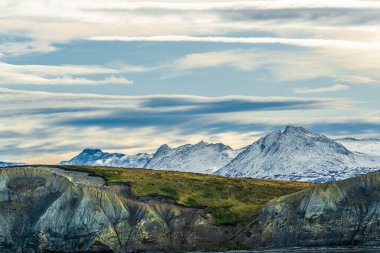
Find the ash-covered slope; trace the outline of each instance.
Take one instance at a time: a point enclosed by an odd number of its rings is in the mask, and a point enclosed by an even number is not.
[[[212,173],[229,163],[241,151],[231,149],[230,147],[221,143],[211,144],[202,141],[194,145],[189,144],[177,147],[178,148],[170,148],[167,144],[163,145],[159,148],[145,167],[147,168],[154,169],[170,170],[191,172],[204,173]]]
[[[0,171],[0,252],[28,252],[32,253],[41,252],[179,252],[195,250],[205,250],[209,248],[218,246],[222,241],[226,240],[231,228],[213,225],[212,216],[208,214],[202,209],[179,206],[173,200],[162,197],[135,197],[131,195],[128,186],[119,184],[106,186],[100,178],[89,177],[85,173],[66,171],[52,167],[31,167],[5,168]]]
[[[261,214],[249,229],[234,239],[248,248],[255,248],[259,247],[270,248],[301,247],[357,246],[380,246],[380,172],[377,172],[333,183],[321,184],[309,189],[273,200],[264,207]]]
[[[274,132],[262,138],[248,147],[226,166],[216,172],[215,174],[232,177],[249,177],[279,179],[318,182],[334,181],[355,176],[376,170],[380,167],[380,157],[373,156],[350,151],[341,144],[323,135],[313,133],[301,127],[288,126],[284,131],[280,131]]]
[[[140,153],[133,155],[126,155],[118,153],[110,153],[104,152],[99,149],[92,149],[88,148],[83,150],[80,154],[68,161],[63,161],[58,164],[65,165],[81,165],[104,166],[117,167],[140,168],[144,168],[145,164],[151,159],[152,155],[144,153]]]

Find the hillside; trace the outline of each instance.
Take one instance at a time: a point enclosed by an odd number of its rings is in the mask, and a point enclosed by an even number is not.
[[[228,178],[217,176],[202,174],[155,170],[115,168],[87,166],[58,166],[65,169],[84,171],[104,178],[107,182],[112,183],[122,182],[131,184],[131,193],[136,196],[157,195],[172,197],[180,204],[188,206],[200,206],[207,207],[207,211],[213,214],[217,224],[227,224],[249,219],[256,214],[265,203],[274,198],[296,192],[312,185],[308,183],[269,180]]]

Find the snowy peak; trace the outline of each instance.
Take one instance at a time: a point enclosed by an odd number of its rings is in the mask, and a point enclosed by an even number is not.
[[[110,153],[104,152],[100,149],[86,148],[78,155],[68,161],[63,161],[58,164],[65,165],[86,165],[101,166],[120,167],[139,168],[143,168],[147,162],[151,159],[151,154],[141,153],[131,156],[118,153]]]
[[[153,157],[158,156],[166,155],[171,149],[167,144],[164,144],[160,146],[157,150],[153,156]]]
[[[309,131],[304,128],[299,126],[295,126],[289,125],[288,127],[287,125],[284,131],[284,133],[299,134],[297,133],[304,134],[312,134],[313,136],[313,133]]]
[[[228,163],[237,155],[237,151],[232,150],[229,146],[220,143],[214,144],[201,141],[194,145],[188,144],[171,149],[167,144],[161,146],[156,152],[153,157],[146,166],[146,168],[155,169],[169,170],[184,171],[202,173],[211,173],[226,165]]]
[[[351,172],[347,172],[348,168],[355,168],[364,166],[368,166],[368,159],[359,156],[350,151],[341,144],[323,135],[317,134],[309,131],[304,128],[295,126],[287,126],[284,131],[278,131],[268,134],[251,145],[227,165],[215,173],[215,174],[233,177],[250,177],[282,179],[319,182],[326,181],[332,181],[344,177]],[[378,166],[376,158],[372,164]]]

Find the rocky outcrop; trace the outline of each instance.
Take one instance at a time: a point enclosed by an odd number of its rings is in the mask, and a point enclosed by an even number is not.
[[[271,248],[337,246],[350,246],[354,245],[367,246],[380,245],[380,172],[374,173],[333,183],[322,184],[306,190],[271,201],[265,207],[260,215],[250,228],[237,236],[234,240],[250,248]]]
[[[180,206],[170,199],[159,197],[144,197],[138,198],[130,195],[128,185],[105,185],[101,179],[85,176],[81,173],[75,173],[67,172],[57,168],[41,167],[20,167],[0,170],[0,252],[125,252],[146,251],[150,252],[169,251],[204,250],[217,245],[229,236],[229,228],[221,226],[213,226],[212,217],[200,209]]]

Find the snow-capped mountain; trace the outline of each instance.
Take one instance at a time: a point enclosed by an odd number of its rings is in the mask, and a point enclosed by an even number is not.
[[[216,174],[231,177],[250,177],[292,180],[316,182],[334,181],[340,179],[347,178],[380,169],[380,157],[369,154],[360,153],[349,150],[341,144],[323,135],[313,133],[301,127],[288,126],[284,131],[280,131],[274,132],[260,139],[256,142],[249,146],[227,165],[214,173]]]
[[[232,159],[236,157],[240,150],[233,150],[228,146],[221,143],[213,144],[209,144],[203,141],[202,141],[194,145],[189,144],[177,147],[178,148],[171,148],[167,145],[162,145],[156,152],[153,157],[145,167],[152,169],[171,170],[204,173],[212,173],[229,163]]]
[[[119,167],[140,168],[144,168],[164,170],[171,170],[204,173],[212,173],[229,163],[234,158],[243,150],[233,150],[230,147],[220,143],[214,144],[209,144],[202,141],[194,145],[188,144],[175,148],[171,148],[166,144],[161,146],[153,155],[151,154],[141,153],[133,155],[126,155],[118,153],[108,153],[98,149],[84,149],[81,153],[70,160],[60,162],[61,165],[85,165],[100,166]]]
[[[339,139],[335,140],[339,143],[340,143],[350,150],[352,151],[371,155],[380,156],[380,139],[371,138],[365,139],[348,138],[344,138],[343,139]]]
[[[8,162],[4,162],[0,161],[0,167],[8,167],[12,166],[25,165],[24,163],[20,163]]]
[[[92,149],[88,148],[83,150],[80,154],[68,161],[63,161],[58,164],[65,165],[85,165],[102,166],[119,167],[140,168],[144,168],[144,165],[151,159],[152,155],[145,153],[140,153],[133,155],[128,155],[117,153],[110,153],[104,152],[99,149]]]

